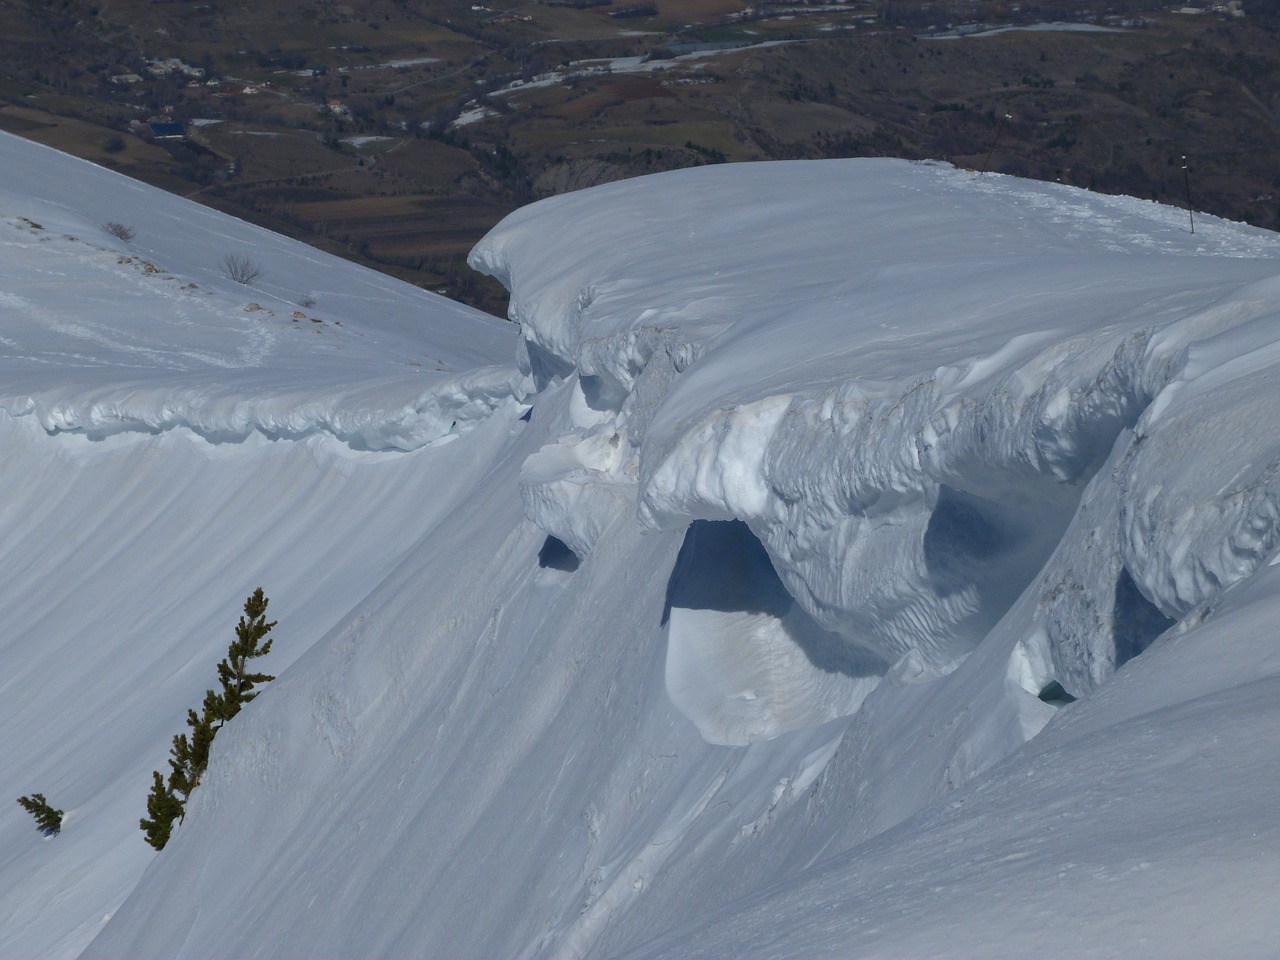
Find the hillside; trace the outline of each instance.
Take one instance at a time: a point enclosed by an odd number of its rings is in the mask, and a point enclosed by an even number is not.
[[[551,198],[512,214],[476,247],[471,261],[510,287],[512,327],[6,136],[2,162],[34,172],[0,197],[8,253],[0,270],[6,387],[0,401],[10,507],[3,515],[4,657],[1,792],[41,791],[69,813],[60,837],[43,839],[15,803],[0,809],[0,956],[363,956],[1267,956],[1274,945],[1277,829],[1267,760],[1280,733],[1275,649],[1277,516],[1275,412],[1278,236],[1259,230],[1157,204],[929,163],[877,160],[741,164],[672,172]],[[281,624],[267,668],[280,676],[217,739],[209,771],[168,848],[154,855],[136,828],[151,771],[206,685],[245,594],[261,583]],[[129,190],[140,191],[135,254],[90,235]],[[234,241],[264,265],[254,298],[210,267]],[[316,300],[294,325],[295,289]]]
[[[1280,149],[1280,21],[1274,4],[1248,0],[1237,10],[1186,14],[1158,0],[1025,0],[1017,4],[971,0],[798,4],[707,0],[642,4],[551,0],[514,6],[439,0],[427,5],[381,0],[352,4],[315,0],[265,0],[250,6],[192,0],[0,4],[0,32],[8,41],[0,69],[0,128],[63,149],[500,315],[506,295],[464,267],[469,249],[506,214],[532,199],[639,175],[718,162],[866,156],[925,158],[1176,204],[1197,209],[1275,229],[1279,186],[1272,159]]]

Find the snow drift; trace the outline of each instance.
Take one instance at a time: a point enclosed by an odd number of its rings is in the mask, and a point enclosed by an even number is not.
[[[120,266],[72,240],[108,212],[40,179],[1,212],[24,268],[3,273],[20,311],[4,330],[11,511],[4,518],[4,585],[14,617],[1,717],[10,792],[42,791],[69,811],[63,836],[43,842],[18,811],[1,812],[5,956],[789,956],[1266,955],[1278,930],[1264,894],[1279,878],[1266,756],[1278,728],[1275,559],[1280,277],[1276,235],[1203,217],[1192,236],[1176,209],[933,165],[880,160],[730,166],[671,173],[558,197],[515,212],[476,247],[472,261],[508,284],[519,333],[396,287],[296,336],[284,307],[311,252],[261,237],[279,288],[247,324],[238,290],[222,281],[209,324],[151,326],[98,291]],[[148,780],[226,638],[238,600],[260,581],[276,603],[280,677],[218,738],[207,777],[167,850],[153,857],[135,830]],[[195,228],[172,283],[218,284]],[[73,278],[58,300],[31,287],[40,269]],[[202,212],[219,238],[246,228]],[[36,148],[0,139],[11,163]],[[23,341],[38,311],[49,333]]]

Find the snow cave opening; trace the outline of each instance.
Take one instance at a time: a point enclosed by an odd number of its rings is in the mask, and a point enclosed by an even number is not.
[[[614,413],[620,412],[629,392],[610,378],[597,375],[588,375],[579,373],[578,383],[584,402],[592,411]]]
[[[992,558],[1009,545],[1012,537],[1009,531],[1001,527],[990,514],[991,506],[978,498],[944,484],[940,489],[937,504],[930,518],[924,539],[925,560],[931,574],[943,589],[966,581],[974,566]]]
[[[551,569],[568,573],[576,572],[580,564],[580,559],[574,551],[560,539],[548,535],[538,553],[538,561],[540,569]]]
[[[1046,563],[1060,541],[1079,503],[1080,487],[1052,482],[1005,485],[977,495],[947,484],[940,485],[936,504],[926,527],[922,545],[925,567],[936,595],[944,601],[954,597],[956,608],[970,611],[962,620],[949,624],[950,643],[959,653],[971,650],[1008,611]]]
[[[1176,620],[1166,616],[1139,589],[1126,566],[1121,566],[1115,589],[1113,612],[1114,665],[1117,669],[1140,654],[1163,633],[1175,624]]]
[[[567,379],[573,372],[572,364],[526,337],[521,340],[531,375],[539,392],[543,390],[554,382]]]
[[[1054,679],[1045,684],[1037,695],[1038,699],[1043,702],[1056,707],[1064,706],[1076,701],[1076,697],[1069,693],[1058,680]]]
[[[853,646],[838,634],[823,629],[798,605],[782,583],[763,544],[743,521],[697,521],[690,524],[668,584],[663,622],[667,625],[666,683],[673,703],[693,722],[709,743],[742,745],[851,714],[885,673],[889,665],[875,655]]]

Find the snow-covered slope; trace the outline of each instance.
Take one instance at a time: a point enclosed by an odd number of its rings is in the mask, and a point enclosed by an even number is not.
[[[486,320],[421,299],[429,323],[355,307],[314,334],[282,315],[293,290],[315,290],[317,317],[333,288],[294,279],[286,245],[269,266],[273,370],[169,367],[180,352],[244,358],[259,329],[221,306],[225,340],[104,310],[111,343],[100,353],[14,322],[2,424],[11,497],[0,554],[12,623],[5,658],[0,786],[69,808],[63,835],[42,841],[20,809],[0,812],[0,954],[106,957],[431,956],[1265,956],[1275,939],[1276,829],[1267,759],[1280,733],[1274,624],[1280,338],[1280,236],[1183,212],[1054,186],[893,160],[703,167],[544,200],[511,216],[477,247],[472,260],[510,285],[519,346]],[[274,684],[218,737],[210,770],[169,847],[154,856],[135,830],[147,781],[225,644],[240,599],[261,581],[280,620]],[[63,182],[42,201],[0,197],[28,264],[3,282],[61,337],[91,337],[102,302],[83,225],[123,216],[75,198]],[[238,304],[244,290],[217,279],[215,252],[193,240],[175,284],[217,285],[210,303]],[[143,297],[155,280],[112,255],[101,272]],[[36,270],[66,272],[63,301],[31,289]],[[394,369],[409,350],[446,371]]]
[[[0,190],[3,338],[0,342],[0,408],[14,416],[33,416],[47,431],[78,432],[97,438],[124,430],[160,431],[180,425],[214,441],[241,439],[254,430],[268,437],[298,437],[325,431],[360,449],[413,449],[448,433],[452,423],[474,421],[511,392],[511,325],[191,202],[9,135],[0,135]],[[223,261],[229,256],[251,262],[262,274],[248,286],[229,280]],[[134,238],[124,241],[107,231],[111,223],[130,228]]]
[[[262,584],[281,623],[271,673],[285,667],[362,599],[450,508],[449,490],[482,464],[452,440],[522,394],[524,380],[510,361],[516,342],[512,326],[70,157],[0,134],[0,428],[5,496],[0,512],[0,595],[9,620],[0,649],[0,955],[22,957],[73,956],[84,946],[154,858],[137,827],[150,770],[164,767],[169,740],[211,684],[245,596]],[[13,798],[34,792],[67,811],[63,835],[43,841]],[[222,277],[220,261],[226,251],[250,256],[264,275],[249,289]],[[125,244],[102,229],[109,220],[133,225],[136,239]]]

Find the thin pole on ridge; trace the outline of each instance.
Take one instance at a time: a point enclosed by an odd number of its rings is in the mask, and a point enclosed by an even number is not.
[[[1004,113],[998,123],[992,144],[985,158],[980,174],[985,174],[1006,122],[1012,119],[1012,115],[1008,113]]]
[[[1184,175],[1184,180],[1186,191],[1186,200],[1190,223],[1190,232],[1194,235],[1194,218],[1192,206],[1189,178],[1189,167],[1187,162],[1187,158],[1184,154],[1182,157],[1182,168]]]

